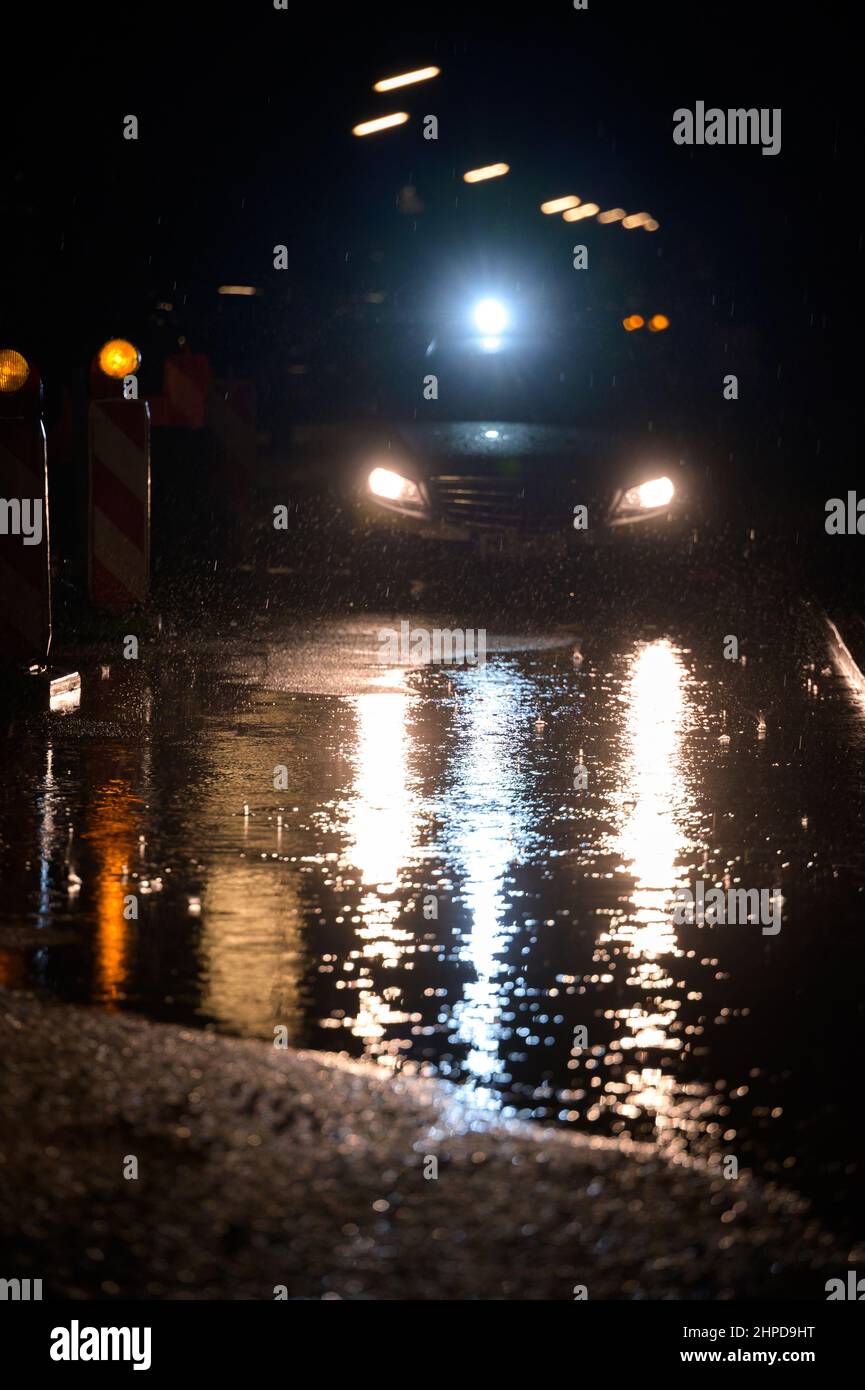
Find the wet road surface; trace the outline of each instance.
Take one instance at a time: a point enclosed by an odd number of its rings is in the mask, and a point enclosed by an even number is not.
[[[489,622],[487,663],[478,669],[388,665],[379,660],[381,628],[453,626],[453,618],[413,612],[263,626],[219,640],[163,637],[135,663],[113,656],[92,667],[80,711],[10,725],[0,806],[0,984],[58,999],[368,1060],[378,1068],[463,1082],[486,1114],[546,1122],[580,1134],[645,1141],[670,1158],[687,1152],[720,1171],[727,1162],[805,1194],[829,1228],[848,1241],[862,1234],[861,1100],[854,1085],[861,1048],[864,708],[817,616],[793,601],[748,612],[684,613],[664,623],[592,618],[515,630]],[[781,926],[675,922],[674,893],[696,883],[776,892]],[[746,631],[743,663],[723,659],[723,635]]]
[[[584,1138],[546,1126],[505,1122],[473,1108],[468,1089],[415,1078],[409,1080],[324,1053],[306,1053],[77,1008],[46,1005],[0,990],[0,1072],[6,1125],[0,1139],[0,1257],[7,1275],[43,1279],[45,1299],[586,1299],[820,1298],[828,1278],[843,1272],[848,1253],[790,1195],[741,1176],[734,1184],[696,1164],[666,1163],[655,1147]]]

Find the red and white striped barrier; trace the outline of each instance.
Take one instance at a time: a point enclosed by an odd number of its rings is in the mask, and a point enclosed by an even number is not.
[[[51,641],[51,602],[46,437],[40,413],[33,418],[14,418],[0,412],[0,659],[24,669],[46,663]]]
[[[144,602],[148,596],[150,572],[150,419],[147,401],[119,399],[92,401],[89,410],[89,456],[90,480],[89,531],[89,587],[92,604],[105,609],[124,610]]]

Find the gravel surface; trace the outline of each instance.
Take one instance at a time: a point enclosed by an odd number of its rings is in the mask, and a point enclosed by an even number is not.
[[[800,1200],[742,1178],[731,1182],[693,1166],[672,1166],[653,1151],[521,1124],[494,1122],[441,1082],[392,1078],[375,1069],[334,1058],[37,1000],[0,991],[0,1085],[4,1114],[0,1152],[0,1276],[42,1277],[46,1298],[273,1298],[278,1285],[293,1299],[573,1299],[575,1286],[585,1286],[589,1299],[779,1297],[825,1298],[825,1278],[843,1273],[847,1253],[809,1217]],[[123,1178],[129,1155],[138,1159],[138,1179]]]

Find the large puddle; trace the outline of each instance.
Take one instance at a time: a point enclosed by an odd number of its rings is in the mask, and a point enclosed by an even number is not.
[[[482,668],[383,667],[370,658],[370,629],[349,626],[162,662],[158,675],[122,662],[89,681],[80,712],[19,727],[7,742],[0,817],[0,982],[99,1005],[365,1058],[376,1066],[428,1072],[471,1085],[482,1104],[589,1132],[630,1135],[778,1178],[809,1193],[827,1217],[854,1230],[862,1215],[855,1057],[861,1052],[863,717],[842,675],[831,674],[825,651],[766,650],[762,660],[735,666],[677,633],[608,633],[583,643],[582,655],[565,633],[540,641],[494,640]],[[700,882],[726,890],[769,890],[779,895],[780,931],[759,922],[677,921],[676,894]]]

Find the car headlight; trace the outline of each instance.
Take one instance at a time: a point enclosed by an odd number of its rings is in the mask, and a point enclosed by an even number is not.
[[[669,477],[663,476],[642,483],[625,491],[620,497],[614,512],[614,520],[634,519],[665,507],[671,502],[675,494],[675,486]]]
[[[398,509],[417,510],[424,508],[424,500],[419,487],[413,480],[391,469],[376,466],[369,474],[368,485],[370,492],[380,501],[391,504]]]

